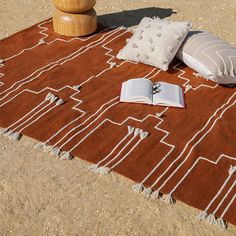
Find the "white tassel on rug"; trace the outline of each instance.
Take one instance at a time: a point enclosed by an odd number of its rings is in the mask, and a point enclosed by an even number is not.
[[[109,65],[110,63],[110,68],[112,68],[116,67],[117,63],[116,65],[116,62],[110,62]]]
[[[54,95],[52,93],[48,93],[45,98],[45,101],[51,100],[51,99]]]
[[[4,135],[9,139],[15,141],[19,141],[22,136],[19,132],[14,132],[14,130],[11,130],[7,131]]]
[[[43,150],[46,144],[43,142],[39,142],[35,144],[34,147],[36,149]]]
[[[51,103],[55,102],[58,98],[58,97],[52,94],[50,99],[50,103]]]
[[[59,157],[61,151],[58,147],[54,147],[50,152],[51,154],[56,156]]]
[[[13,132],[12,134],[8,136],[8,138],[14,141],[19,141],[22,136],[19,132]]]
[[[139,134],[142,130],[139,128],[135,128],[134,131],[134,136],[140,135]]]
[[[141,131],[140,134],[140,136],[141,140],[142,140],[148,137],[149,133],[145,131]]]
[[[191,90],[192,88],[192,86],[191,85],[187,85],[185,88],[185,93]]]
[[[161,198],[161,196],[159,190],[154,191],[151,195],[151,199],[156,200]]]
[[[80,91],[81,87],[80,85],[77,85],[73,86],[73,90],[74,89],[78,91]]]
[[[150,187],[149,188],[145,188],[142,193],[144,196],[148,198],[152,196],[151,195],[153,191]]]
[[[137,184],[136,184],[132,186],[132,190],[135,192],[141,193],[144,189],[144,188],[143,184],[139,183]]]
[[[46,152],[51,152],[54,147],[55,146],[45,144],[44,148],[43,146],[43,151]]]
[[[72,154],[71,156],[69,152],[64,152],[66,151],[62,152],[60,156],[58,157],[62,160],[72,160],[73,158]]]
[[[163,200],[168,204],[174,204],[175,202],[175,201],[172,196],[173,195],[169,194],[165,196],[164,196]]]
[[[108,175],[111,171],[112,170],[108,167],[102,166],[98,168],[97,171],[98,173],[104,175]]]
[[[234,166],[230,165],[229,174],[231,175],[236,174],[236,166]]]
[[[131,126],[127,126],[128,130],[128,134],[130,135],[134,132],[135,128]]]
[[[45,44],[46,44],[46,41],[44,39],[40,39],[38,44],[40,45]]]
[[[156,115],[158,118],[162,118],[163,117],[163,113],[156,113]]]
[[[216,225],[217,224],[216,219],[214,214],[211,214],[206,217],[206,221],[212,225]]]
[[[235,180],[228,190],[224,196],[221,200],[220,202],[213,212],[213,215],[216,215],[217,213],[217,212],[222,205],[225,201],[236,185],[236,180]],[[235,195],[231,200],[229,203],[229,205],[225,208],[223,213],[222,213],[221,217],[222,219],[224,215],[228,208],[230,204],[230,202],[233,202],[233,200],[236,195],[235,193]],[[231,175],[234,175],[235,173],[234,167],[230,168],[230,171],[229,171]]]
[[[93,172],[95,172],[99,167],[99,165],[97,164],[93,164],[89,166],[88,169]]]
[[[203,211],[197,215],[196,218],[201,221],[206,220],[206,218],[208,215],[206,211]]]
[[[59,99],[56,103],[57,106],[61,105],[65,103],[62,99]]]
[[[224,230],[228,227],[227,226],[225,222],[222,218],[218,218],[216,221],[216,225],[220,228]]]
[[[4,137],[5,136],[9,138],[11,137],[11,135],[15,132],[12,130],[8,130],[8,131],[4,133]]]
[[[0,134],[2,134],[2,135],[9,131],[9,129],[7,128],[0,128]]]

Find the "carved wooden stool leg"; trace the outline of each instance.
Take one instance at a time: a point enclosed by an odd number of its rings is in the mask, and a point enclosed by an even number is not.
[[[97,0],[53,0],[53,3],[56,8],[54,14],[53,19],[53,23],[54,31],[62,35],[69,36],[82,36],[91,34],[96,31],[97,27],[97,17],[96,12],[93,7]]]

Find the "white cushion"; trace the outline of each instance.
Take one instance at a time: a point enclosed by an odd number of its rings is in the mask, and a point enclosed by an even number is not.
[[[176,54],[178,50],[185,38],[188,32],[191,27],[191,24],[187,22],[174,22],[163,20],[156,18],[153,19],[146,17],[142,19],[139,25],[135,31],[134,35],[127,41],[127,45],[118,53],[117,58],[130,61],[141,62],[153,66],[157,67],[165,71],[167,70],[170,63]]]
[[[211,80],[217,83],[224,84],[236,84],[236,48],[218,38],[213,34],[209,32],[205,31],[190,31],[186,39],[177,53],[177,57],[181,60],[187,65],[199,73],[201,76]]]

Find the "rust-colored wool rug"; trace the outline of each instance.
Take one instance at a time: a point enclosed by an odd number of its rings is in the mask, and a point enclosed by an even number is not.
[[[19,140],[22,135],[27,135],[39,141],[37,147],[53,154],[63,159],[69,159],[74,156],[81,158],[92,163],[91,170],[96,173],[105,174],[115,171],[135,181],[134,190],[154,199],[161,198],[171,204],[176,199],[184,202],[201,210],[198,218],[207,220],[212,224],[225,228],[225,220],[236,225],[236,93],[236,89],[223,87],[201,78],[196,77],[194,71],[177,61],[173,64],[168,72],[163,72],[156,68],[146,65],[122,61],[115,58],[118,52],[125,44],[131,33],[123,28],[115,28],[102,30],[91,36],[80,38],[67,38],[55,34],[52,29],[52,21],[48,20],[5,39],[0,42],[0,120],[1,134],[13,140]],[[122,82],[134,77],[145,77],[155,81],[164,81],[177,84],[184,88],[187,107],[183,109],[161,107],[138,104],[126,104],[118,102]]]

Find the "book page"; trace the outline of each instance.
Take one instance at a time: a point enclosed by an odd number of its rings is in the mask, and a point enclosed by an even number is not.
[[[163,82],[159,82],[159,86],[158,88],[159,90],[160,91],[155,94],[153,94],[153,104],[156,105],[170,106],[177,107],[185,107],[184,101],[183,92],[182,88],[180,86]]]
[[[143,103],[152,104],[152,96],[153,86],[152,81],[149,80],[144,78],[138,78],[136,79],[132,79],[122,84],[122,89],[121,94],[120,101],[125,102],[132,102]]]

